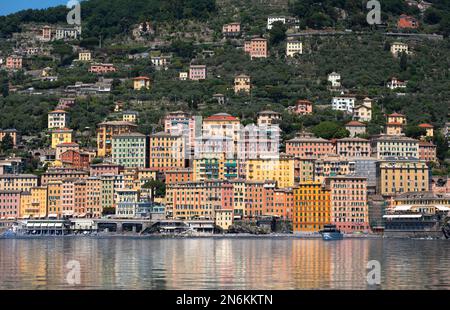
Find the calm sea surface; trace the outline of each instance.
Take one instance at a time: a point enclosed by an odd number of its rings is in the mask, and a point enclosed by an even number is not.
[[[365,239],[325,242],[319,239],[310,240],[290,238],[214,238],[168,239],[111,238],[50,238],[46,239],[0,239],[0,289],[283,289],[450,289],[450,242],[443,240],[399,240]],[[366,266],[369,260],[378,260],[381,265],[381,286],[368,285],[366,279],[367,271]],[[67,263],[72,260],[79,261],[81,274],[79,285],[68,285],[67,280]]]

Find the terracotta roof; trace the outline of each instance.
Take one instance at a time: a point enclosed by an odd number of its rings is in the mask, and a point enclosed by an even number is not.
[[[398,113],[394,112],[394,113],[387,115],[390,117],[404,117],[405,115]]]
[[[58,109],[59,110],[54,110],[50,112],[49,113],[49,114],[56,113],[69,113],[67,111]]]
[[[351,127],[366,127],[366,125],[365,124],[358,121],[351,121],[345,125],[346,127],[350,126]]]
[[[142,79],[146,80],[150,80],[150,78],[145,76],[140,76],[138,77],[132,78],[132,80],[142,80]]]
[[[426,141],[419,141],[419,146],[423,146],[436,147],[433,143]]]
[[[431,124],[425,123],[421,124],[419,124],[419,127],[422,128],[434,128]]]

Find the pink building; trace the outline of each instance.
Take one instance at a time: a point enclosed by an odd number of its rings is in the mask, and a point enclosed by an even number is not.
[[[0,191],[0,219],[17,218],[19,217],[20,205],[20,200],[21,192],[19,191]]]
[[[13,70],[17,69],[22,69],[23,65],[22,58],[21,56],[12,55],[12,56],[7,57],[6,62],[6,68],[9,69]]]
[[[233,22],[235,23],[231,23],[223,25],[222,32],[225,36],[236,36],[240,34],[241,30],[241,24],[238,22]]]
[[[263,38],[254,38],[249,41],[245,41],[244,44],[244,51],[250,55],[251,59],[256,58],[267,58],[267,40]]]
[[[90,67],[89,71],[90,73],[103,74],[112,72],[116,72],[116,69],[114,65],[112,64],[92,64]]]
[[[436,145],[430,142],[424,141],[419,141],[419,158],[420,160],[424,160],[428,162],[435,162],[437,161],[436,154]]]
[[[202,80],[206,79],[207,72],[206,67],[205,65],[191,65],[189,71],[189,79],[192,80]]]
[[[286,141],[286,154],[291,155],[295,157],[306,158],[316,158],[327,155],[335,153],[334,146],[332,142],[328,140],[321,138],[314,137],[310,135],[303,134],[293,139]]]
[[[361,232],[369,232],[368,208],[367,187],[367,179],[363,177],[347,176],[336,176],[334,177],[329,177],[325,179],[327,189],[330,190],[331,204],[331,222],[337,226],[337,228],[346,233]]]
[[[183,136],[185,140],[186,150],[186,155],[193,155],[195,147],[195,138],[201,134],[202,116],[191,116],[189,113],[181,111],[174,111],[176,112],[171,112],[166,115],[163,121],[164,123],[164,130],[165,132],[175,136]]]
[[[299,115],[305,115],[312,114],[313,110],[312,104],[310,101],[306,100],[297,100],[296,105],[288,108],[293,113]]]
[[[125,167],[111,163],[101,163],[99,164],[92,164],[90,167],[90,176],[99,176],[107,174],[111,175],[118,175],[122,170],[123,172],[124,168]]]
[[[52,28],[49,26],[44,26],[42,29],[42,40],[46,41],[50,41],[52,38]]]

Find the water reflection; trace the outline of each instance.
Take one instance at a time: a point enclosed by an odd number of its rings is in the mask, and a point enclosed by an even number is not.
[[[51,238],[24,240],[0,240],[0,289],[195,289],[380,289],[450,289],[450,248],[447,241],[415,240],[346,240],[335,242],[324,242],[320,240],[305,240],[289,238],[207,239],[150,239],[108,238],[103,239],[77,238]],[[380,286],[370,286],[366,283],[367,265],[368,260],[380,260],[382,282]],[[71,287],[66,281],[67,272],[66,263],[71,260],[78,260],[81,265],[81,285]]]

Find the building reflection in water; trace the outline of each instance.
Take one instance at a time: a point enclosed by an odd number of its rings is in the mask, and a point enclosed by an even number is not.
[[[49,238],[22,240],[0,240],[0,289],[202,289],[400,289],[415,289],[426,288],[437,289],[450,288],[450,249],[445,241],[415,240],[380,240],[349,239],[333,242],[325,242],[319,239],[269,238],[199,238],[185,239],[97,238]],[[381,286],[370,287],[366,281],[368,260],[378,260],[381,265]],[[79,260],[81,268],[81,285],[71,286],[66,282],[67,272],[66,263],[71,260]]]

